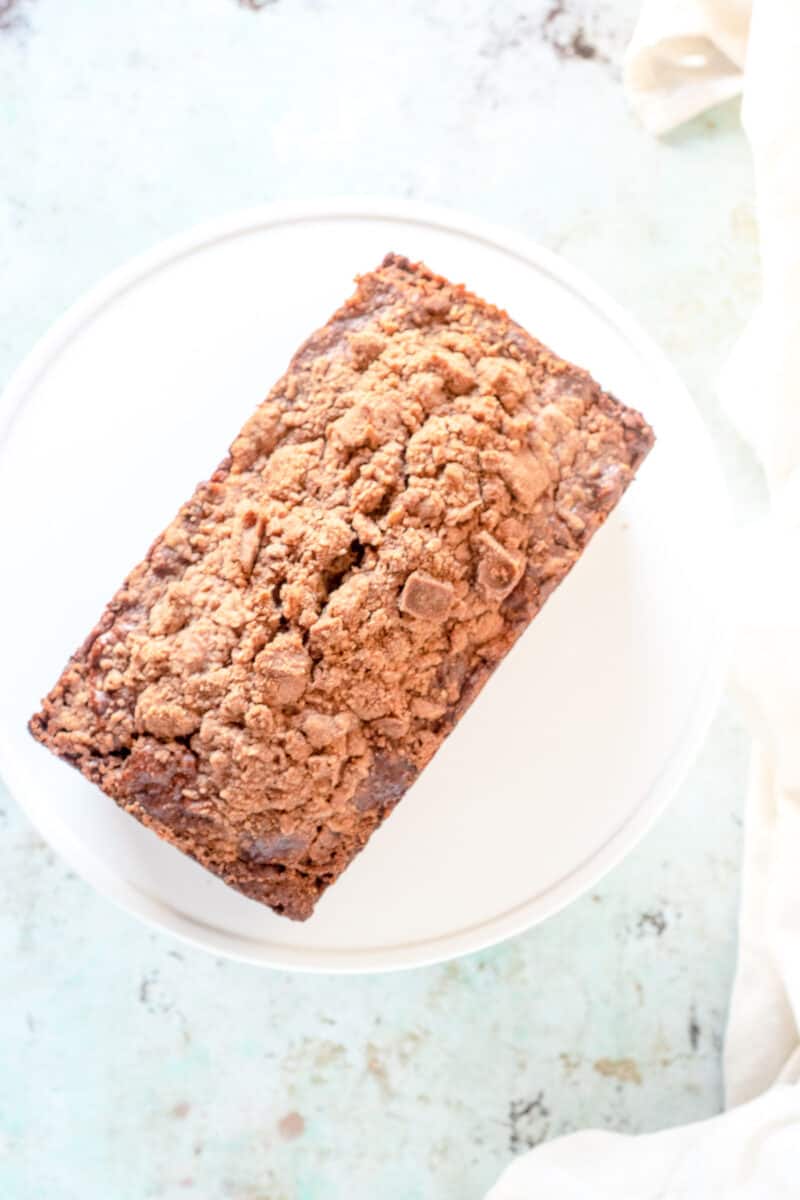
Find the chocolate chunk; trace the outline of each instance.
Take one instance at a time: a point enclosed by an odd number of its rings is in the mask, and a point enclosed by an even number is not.
[[[262,864],[284,861],[295,861],[307,851],[310,841],[309,837],[298,833],[278,833],[270,837],[246,837],[242,839],[239,849],[240,857],[247,861]]]
[[[402,796],[416,777],[417,771],[413,764],[405,759],[389,755],[379,751],[375,754],[371,770],[353,797],[353,804],[358,811],[365,811],[375,808],[387,809],[393,807]]]
[[[536,456],[527,452],[505,455],[501,468],[501,476],[524,512],[531,512],[540,498],[550,487],[550,477],[546,468]]]
[[[400,609],[412,616],[429,621],[440,622],[446,619],[451,607],[455,592],[451,584],[438,580],[422,571],[414,571],[406,580],[399,602]]]
[[[524,573],[526,560],[524,555],[510,553],[485,530],[475,537],[479,548],[480,558],[477,571],[477,580],[487,597],[495,601],[502,601],[512,592]]]
[[[310,672],[311,660],[303,648],[289,644],[273,643],[258,654],[253,665],[259,679],[263,702],[280,707],[296,703],[302,696],[306,689]]]
[[[163,743],[149,737],[138,737],[117,776],[117,789],[127,806],[132,802],[146,813],[168,824],[184,824],[188,814],[187,806],[182,799],[184,790],[193,786],[197,776],[196,756],[189,749],[178,743]]]

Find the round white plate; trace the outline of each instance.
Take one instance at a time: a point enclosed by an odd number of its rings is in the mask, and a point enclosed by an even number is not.
[[[0,561],[3,565],[0,631],[0,767],[18,800],[50,843],[95,887],[133,913],[219,954],[289,968],[343,971],[397,968],[440,960],[497,942],[545,918],[589,887],[636,843],[674,791],[703,738],[718,695],[724,654],[719,598],[727,505],[709,441],[686,391],[656,346],[605,295],[556,257],[533,244],[446,211],[358,200],[311,210],[259,210],[236,215],[166,243],[112,275],[75,306],[36,347],[9,384],[0,413]],[[282,371],[296,346],[350,294],[352,276],[376,266],[389,249],[420,260],[501,306],[558,353],[586,367],[612,392],[647,415],[659,442],[622,503],[403,802],[305,924],[292,923],[243,898],[158,839],[29,737],[25,723],[128,570],[199,480],[213,470],[238,428]]]

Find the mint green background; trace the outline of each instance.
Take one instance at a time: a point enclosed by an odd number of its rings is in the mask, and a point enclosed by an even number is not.
[[[622,867],[564,913],[506,945],[453,964],[385,977],[340,979],[294,976],[224,963],[146,929],[96,895],[49,852],[0,784],[0,1196],[5,1200],[374,1200],[479,1197],[516,1151],[587,1124],[626,1131],[649,1130],[715,1113],[721,1105],[720,1048],[734,960],[741,813],[748,741],[731,702],[724,703],[699,761],[667,814]],[[636,0],[554,6],[534,0],[412,0],[392,5],[357,0],[280,0],[255,13],[231,1],[17,0],[16,21],[0,31],[0,383],[66,305],[124,259],[192,223],[252,204],[344,193],[382,193],[453,205],[529,234],[585,270],[634,313],[667,350],[693,390],[717,442],[740,518],[755,510],[761,499],[760,475],[716,409],[712,378],[756,297],[757,267],[749,160],[733,104],[659,143],[646,136],[625,109],[618,64],[637,9]],[[578,29],[597,52],[590,60],[564,52]]]

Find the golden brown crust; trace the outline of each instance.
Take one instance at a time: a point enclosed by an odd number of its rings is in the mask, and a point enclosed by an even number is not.
[[[619,499],[654,439],[644,419],[603,392],[587,374],[555,357],[501,312],[417,264],[390,254],[379,269],[360,278],[354,296],[296,353],[288,370],[244,427],[211,480],[201,485],[124,583],[31,722],[33,735],[84,773],[133,815],[244,893],[294,918],[305,918],[408,787]]]

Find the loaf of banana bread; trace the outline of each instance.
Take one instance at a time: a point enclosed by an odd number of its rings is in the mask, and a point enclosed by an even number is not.
[[[222,465],[194,494],[128,577],[29,724],[35,737],[101,787],[117,804],[241,892],[292,918],[304,919],[393,808],[614,507],[654,440],[642,417],[602,391],[587,373],[562,361],[497,309],[406,258],[389,254],[379,269],[360,278],[354,295],[296,354],[285,374],[240,432]]]

